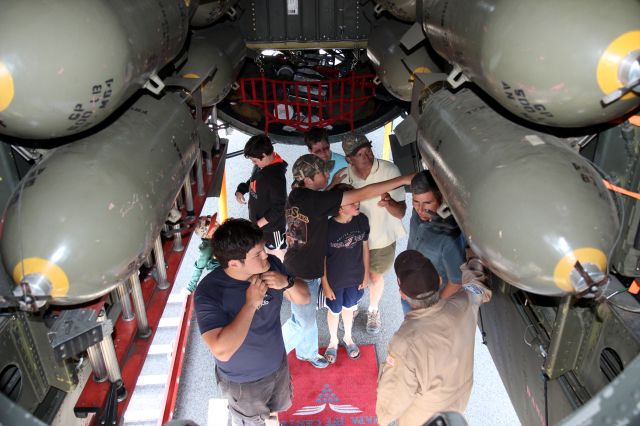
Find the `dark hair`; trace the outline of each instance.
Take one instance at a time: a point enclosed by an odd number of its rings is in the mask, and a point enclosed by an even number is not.
[[[313,127],[305,133],[304,136],[304,141],[309,150],[312,150],[312,145],[321,141],[324,140],[328,142],[328,132],[325,128]]]
[[[338,183],[329,190],[331,191],[335,191],[343,193],[355,189],[351,184],[343,183]],[[332,217],[337,217],[339,213],[334,216]]]
[[[274,151],[273,146],[269,137],[263,134],[253,136],[249,139],[245,145],[244,150],[244,156],[247,158],[252,157],[250,158],[262,159],[263,156],[272,154]]]
[[[230,218],[223,223],[216,231],[212,240],[212,247],[214,255],[223,268],[227,268],[229,260],[239,260],[243,261],[250,250],[263,240],[263,231],[255,224],[245,219],[240,219]]]
[[[329,190],[332,191],[337,191],[344,192],[356,189],[350,184],[344,183],[338,183]]]
[[[424,170],[414,176],[411,182],[410,186],[412,194],[422,194],[430,192],[433,192],[434,196],[439,203],[442,203],[442,195],[430,172],[428,170]]]

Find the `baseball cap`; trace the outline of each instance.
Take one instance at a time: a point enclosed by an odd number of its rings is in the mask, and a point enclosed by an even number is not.
[[[302,181],[306,177],[312,178],[316,173],[325,172],[329,172],[333,167],[336,161],[332,160],[326,161],[312,154],[305,154],[298,158],[295,162],[292,169],[293,176],[296,181]]]
[[[342,142],[342,146],[343,150],[347,156],[353,155],[360,148],[364,146],[372,146],[371,142],[362,134],[357,134],[351,133],[346,135]]]
[[[217,216],[217,212],[213,216],[209,215],[199,217],[197,222],[195,226],[194,233],[201,238],[206,238],[212,228],[215,229],[220,225],[216,222]]]
[[[440,278],[435,268],[429,259],[416,250],[406,250],[397,257],[394,263],[394,267],[401,291],[410,298],[418,300],[428,298],[435,292],[439,290],[440,284]]]

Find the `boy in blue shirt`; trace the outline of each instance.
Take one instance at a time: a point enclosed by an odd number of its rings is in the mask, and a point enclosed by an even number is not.
[[[337,172],[346,168],[348,165],[347,161],[344,156],[336,152],[332,151],[328,139],[328,132],[326,128],[313,127],[304,134],[304,141],[310,153],[320,158],[326,162],[333,161],[333,163],[329,171],[329,176],[328,178],[329,186],[334,183],[334,178]]]
[[[349,358],[356,359],[360,356],[359,348],[353,341],[351,333],[355,311],[367,285],[369,259],[368,238],[370,228],[367,216],[360,213],[358,201],[350,204],[342,204],[337,215],[329,219],[327,234],[327,250],[325,260],[325,272],[321,281],[327,309],[327,321],[330,334],[330,342],[324,354],[325,359],[331,364],[335,363],[337,357],[338,339],[337,335],[339,319],[341,314],[344,325],[344,332],[343,341]],[[343,192],[355,189],[349,184],[338,184],[331,190]]]

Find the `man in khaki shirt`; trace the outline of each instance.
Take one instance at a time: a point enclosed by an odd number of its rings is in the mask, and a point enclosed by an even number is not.
[[[491,299],[491,292],[484,284],[486,277],[483,266],[478,259],[472,259],[462,266],[462,288],[448,299],[440,299],[438,274],[432,263],[419,252],[414,250],[408,250],[398,255],[394,265],[402,298],[410,304],[412,308],[389,344],[388,356],[382,367],[378,384],[376,413],[380,425],[385,426],[397,419],[399,426],[422,426],[435,412],[450,411],[464,412],[468,402],[473,382],[474,343],[479,305]]]

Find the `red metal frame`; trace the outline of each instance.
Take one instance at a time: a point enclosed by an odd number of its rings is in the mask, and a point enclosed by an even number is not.
[[[152,333],[148,338],[142,339],[137,337],[137,321],[123,321],[120,316],[114,325],[114,331],[112,335],[123,382],[128,394],[126,399],[118,403],[118,419],[122,418],[126,410],[139,376],[169,296],[185,251],[179,252],[173,252],[173,240],[163,242],[163,249],[167,266],[167,278],[171,285],[166,291],[157,289],[156,282],[151,278],[145,279],[141,284],[147,315],[148,323]],[[92,374],[88,379],[74,409],[77,415],[81,416],[95,414],[91,422],[95,423],[97,414],[105,407],[110,385],[109,381],[98,383],[94,381]],[[213,175],[204,175],[205,195],[213,183],[215,173],[221,158],[220,154],[213,158]],[[199,213],[202,209],[207,196],[197,196],[197,191],[193,191],[194,205],[194,211]],[[99,309],[103,307],[106,297],[89,307]],[[187,245],[191,237],[192,233],[183,237],[183,245]],[[170,398],[175,406],[177,387],[175,385],[174,394]]]
[[[181,374],[184,357],[185,349],[189,335],[190,325],[193,309],[193,295],[189,294],[185,299],[183,306],[183,314],[179,326],[179,332],[178,339],[174,341],[172,356],[170,366],[170,371],[165,388],[165,394],[162,407],[164,407],[162,416],[157,425],[161,426],[172,419],[177,398],[177,394],[179,387],[179,379]]]
[[[294,81],[270,79],[263,76],[238,79],[241,102],[261,107],[265,118],[265,133],[268,133],[269,125],[275,122],[290,126],[302,132],[312,127],[325,127],[341,121],[349,123],[354,131],[355,111],[376,95],[376,85],[373,81],[375,74],[359,74],[352,73],[347,76],[341,78],[311,81]],[[318,117],[318,121],[312,121],[312,116]]]

